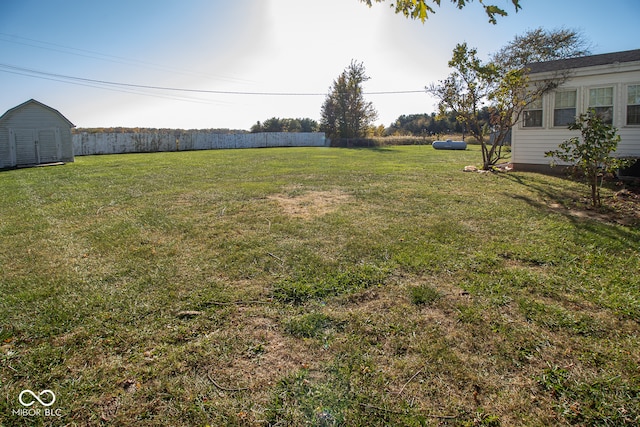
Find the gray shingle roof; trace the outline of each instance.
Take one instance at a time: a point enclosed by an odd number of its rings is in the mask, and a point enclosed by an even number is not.
[[[640,61],[640,49],[633,50],[580,57],[558,60],[532,63],[527,65],[531,74],[553,71],[557,71],[594,66],[627,62]]]

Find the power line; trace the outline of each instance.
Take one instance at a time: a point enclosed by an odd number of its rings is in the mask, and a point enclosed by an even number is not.
[[[93,59],[140,67],[178,74],[204,77],[210,79],[224,80],[230,82],[246,82],[246,80],[220,75],[211,75],[158,64],[114,55],[101,53],[96,51],[72,47],[64,45],[6,33],[0,32],[0,41],[22,45],[57,52]]]
[[[175,96],[146,92],[132,88],[130,89],[126,88],[110,87],[96,84],[73,81],[69,81],[53,77],[37,76],[24,72],[7,70],[0,69],[2,72],[53,81],[82,86],[108,90],[116,92],[133,94],[173,100],[191,102],[203,104],[230,104],[223,101],[214,101],[177,95]]]
[[[146,89],[179,92],[200,93],[226,95],[272,96],[326,96],[326,93],[279,92],[229,91],[179,88],[159,86],[135,84],[85,78],[60,74],[52,73],[0,63],[0,67],[6,69],[1,71],[17,73],[29,73],[28,75],[32,77],[62,79],[63,81],[76,82],[81,82],[112,86],[117,87]],[[400,91],[385,91],[363,92],[364,95],[388,95],[401,94],[424,93],[424,90],[404,90]]]

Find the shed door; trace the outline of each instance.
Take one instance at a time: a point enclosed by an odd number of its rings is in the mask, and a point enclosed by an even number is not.
[[[56,131],[55,127],[50,129],[44,129],[38,130],[38,137],[37,142],[39,158],[39,163],[45,163],[60,161],[60,144],[59,133],[56,139]]]
[[[38,158],[36,136],[35,130],[31,129],[14,129],[14,133],[16,150],[16,164],[21,165],[36,164]]]

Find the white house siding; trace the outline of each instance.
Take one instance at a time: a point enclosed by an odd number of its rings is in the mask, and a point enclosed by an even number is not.
[[[9,167],[20,165],[61,161],[70,162],[74,160],[71,130],[72,124],[56,111],[36,101],[31,100],[5,113],[0,119],[0,167]]]
[[[640,62],[632,62],[582,68],[574,70],[571,78],[557,89],[558,91],[575,89],[577,94],[576,105],[576,115],[587,112],[589,100],[589,89],[603,87],[613,87],[614,100],[613,111],[613,124],[617,129],[621,139],[617,152],[621,156],[640,157],[640,126],[626,126],[627,97],[627,85],[640,84]],[[553,116],[555,92],[551,92],[543,97],[543,120],[542,127],[532,128],[524,128],[521,123],[513,127],[512,148],[512,161],[515,170],[548,170],[551,159],[544,156],[545,152],[557,149],[560,143],[575,136],[580,136],[579,131],[571,131],[564,127],[553,127]],[[531,75],[531,82],[550,77],[550,72]]]

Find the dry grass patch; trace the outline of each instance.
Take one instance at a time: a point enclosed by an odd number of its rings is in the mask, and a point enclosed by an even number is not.
[[[237,327],[242,333],[248,344],[245,352],[234,359],[225,371],[230,372],[236,372],[245,377],[244,381],[249,390],[260,391],[265,391],[276,383],[278,379],[298,370],[304,369],[320,361],[321,357],[303,341],[283,334],[277,321],[253,309],[240,307],[237,314],[240,323]]]
[[[310,191],[297,195],[293,196],[285,194],[278,194],[269,196],[268,198],[277,202],[285,214],[292,217],[308,220],[328,214],[335,211],[343,204],[350,200],[351,196],[339,190],[333,190],[329,191]]]

